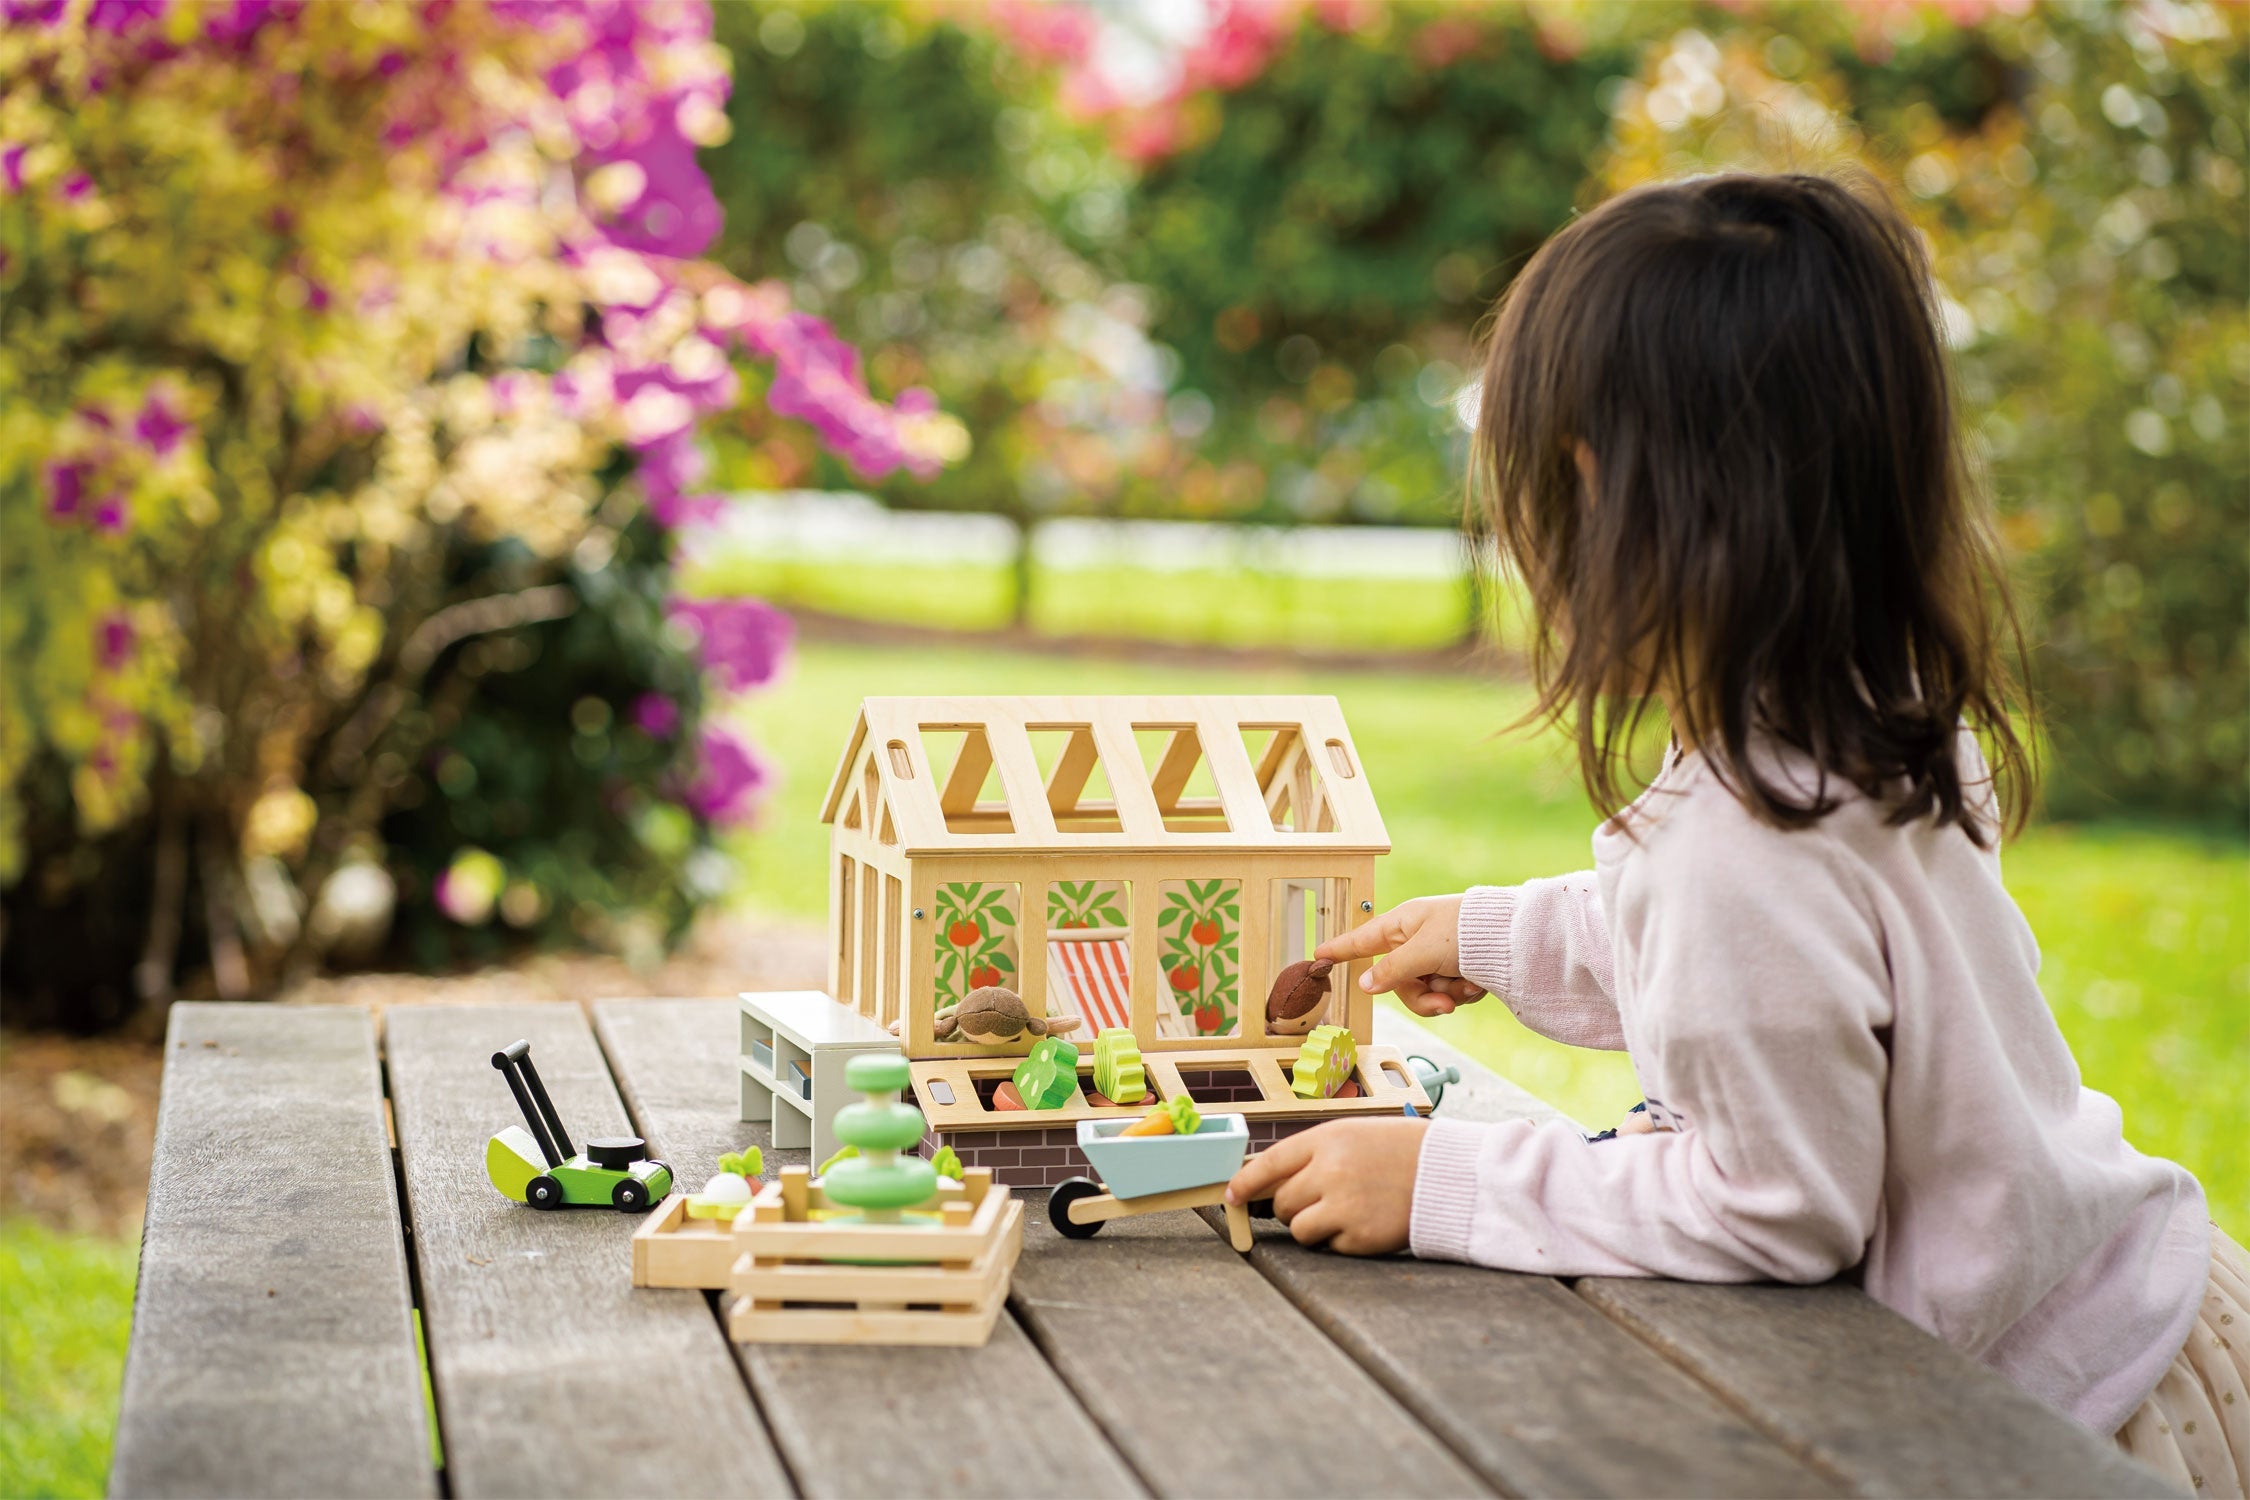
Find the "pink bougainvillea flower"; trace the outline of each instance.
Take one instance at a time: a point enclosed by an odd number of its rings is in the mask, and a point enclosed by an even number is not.
[[[129,505],[126,493],[121,489],[112,491],[102,498],[95,510],[93,519],[97,528],[106,533],[115,534],[122,532],[126,527]]]
[[[76,516],[82,504],[86,466],[75,462],[49,463],[46,472],[48,495],[48,513],[51,518],[60,519]]]
[[[34,25],[51,25],[60,20],[66,8],[67,0],[0,0],[0,21],[28,23]]]
[[[698,639],[702,664],[724,688],[741,692],[772,680],[792,643],[794,627],[789,616],[762,600],[751,598],[674,601],[667,610],[669,617],[686,623]]]
[[[0,147],[0,187],[11,195],[21,192],[25,181],[23,163],[29,148],[25,143],[10,143]]]
[[[65,177],[59,186],[59,194],[66,202],[75,202],[83,199],[93,193],[94,185],[92,179],[83,172],[74,172]]]
[[[742,827],[753,819],[762,791],[770,781],[770,773],[749,745],[717,726],[707,726],[700,735],[697,773],[684,789],[684,803],[698,816],[711,823]]]
[[[695,155],[695,146],[680,133],[669,112],[652,121],[645,134],[624,148],[602,154],[600,164],[629,161],[641,169],[644,185],[638,197],[624,206],[603,226],[611,242],[642,253],[688,260],[700,255],[723,226],[724,214]]]
[[[149,394],[134,423],[134,436],[160,458],[168,457],[178,448],[181,438],[192,428],[173,406],[166,392],[155,388]]]
[[[92,30],[122,35],[150,21],[161,19],[168,8],[167,0],[94,0],[86,15],[86,25]]]
[[[677,731],[681,716],[678,704],[672,699],[660,693],[649,692],[639,695],[633,706],[633,721],[641,730],[657,739],[669,739]]]
[[[104,670],[114,671],[131,657],[136,639],[134,628],[128,616],[123,611],[112,611],[101,618],[96,627],[96,655]]]

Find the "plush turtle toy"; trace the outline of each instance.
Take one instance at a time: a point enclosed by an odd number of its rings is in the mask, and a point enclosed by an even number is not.
[[[1320,1024],[1326,1012],[1331,992],[1330,974],[1334,964],[1326,960],[1301,960],[1282,968],[1270,989],[1265,1008],[1265,1030],[1268,1036],[1304,1036]]]
[[[1019,995],[1002,986],[986,986],[971,991],[958,1005],[939,1009],[933,1019],[938,1042],[968,1042],[992,1045],[1012,1044],[1027,1035],[1035,1038],[1062,1034],[1076,1029],[1081,1023],[1078,1017],[1045,1018],[1032,1015]]]

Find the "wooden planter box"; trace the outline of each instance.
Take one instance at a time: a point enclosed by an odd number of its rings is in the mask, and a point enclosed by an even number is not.
[[[632,1284],[637,1287],[723,1289],[736,1255],[731,1220],[688,1219],[685,1195],[674,1193],[648,1215],[632,1236]]]
[[[726,1280],[729,1335],[738,1342],[982,1346],[1001,1312],[1021,1246],[1023,1206],[993,1182],[990,1171],[969,1170],[963,1183],[944,1182],[929,1204],[942,1222],[893,1225],[839,1224],[813,1217],[832,1205],[804,1168],[785,1168],[736,1220],[731,1237],[736,1256]]]

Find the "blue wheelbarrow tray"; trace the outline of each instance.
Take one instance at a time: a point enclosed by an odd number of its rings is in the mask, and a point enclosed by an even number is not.
[[[1112,1196],[1121,1200],[1222,1182],[1232,1177],[1246,1157],[1249,1141],[1245,1117],[1239,1113],[1204,1116],[1193,1135],[1119,1136],[1132,1120],[1081,1120],[1077,1126],[1077,1144]]]

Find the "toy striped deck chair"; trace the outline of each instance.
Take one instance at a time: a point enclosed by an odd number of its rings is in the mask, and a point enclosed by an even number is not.
[[[1063,930],[1049,932],[1047,981],[1051,1014],[1080,1017],[1085,1025],[1079,1036],[1088,1041],[1104,1029],[1132,1027],[1130,964],[1127,933],[1103,929]]]

